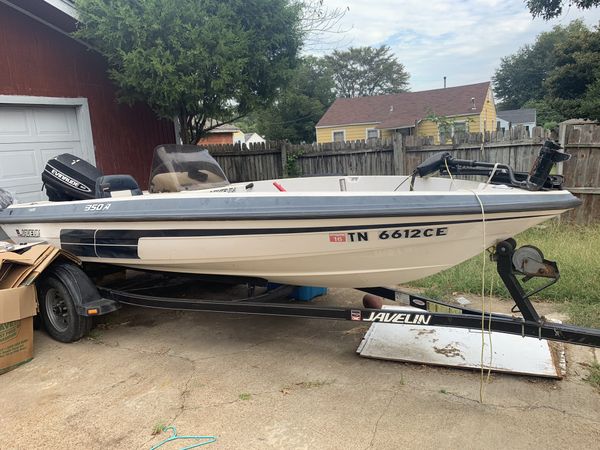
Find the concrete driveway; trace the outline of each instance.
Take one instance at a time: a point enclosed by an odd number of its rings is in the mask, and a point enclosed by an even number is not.
[[[111,316],[87,338],[71,345],[56,342],[36,331],[35,360],[0,377],[1,412],[0,417],[0,447],[8,449],[61,448],[106,449],[149,449],[167,436],[151,434],[159,424],[175,424],[180,434],[217,435],[218,441],[204,448],[244,449],[493,448],[597,448],[600,441],[600,394],[581,379],[587,374],[584,364],[595,356],[591,349],[568,346],[569,376],[561,382],[497,374],[486,388],[484,405],[479,403],[479,373],[365,359],[354,354],[365,328],[345,322],[181,312],[126,308]],[[341,305],[360,301],[361,294],[348,290],[333,290],[319,302]],[[184,447],[179,441],[161,447],[171,449]]]

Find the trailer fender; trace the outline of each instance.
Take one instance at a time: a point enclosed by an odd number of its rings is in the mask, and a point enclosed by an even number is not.
[[[75,305],[77,314],[81,316],[94,316],[107,314],[120,308],[120,304],[113,300],[103,298],[92,281],[81,268],[70,262],[59,260],[54,263],[44,272],[43,277],[53,277],[61,281],[69,293]]]

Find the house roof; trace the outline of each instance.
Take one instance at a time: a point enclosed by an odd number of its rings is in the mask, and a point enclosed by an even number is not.
[[[515,124],[534,122],[536,122],[536,109],[528,109],[524,108],[522,109],[499,111],[497,111],[497,117],[498,117],[508,122]]]
[[[77,20],[77,11],[72,0],[2,0],[0,3],[4,3],[8,6],[28,15],[32,18],[72,38],[70,33],[76,30]]]
[[[73,18],[78,19],[78,13],[75,4],[75,0],[42,0],[46,3],[51,5],[57,9]]]
[[[208,131],[208,133],[234,133],[241,130],[238,127],[232,124],[222,124]],[[207,124],[209,124],[209,121],[207,121]],[[208,125],[211,126],[213,125]]]
[[[335,101],[316,125],[318,127],[326,127],[340,125],[371,123],[378,123],[377,127],[382,129],[414,126],[415,121],[422,119],[432,112],[438,115],[449,116],[472,114],[480,114],[490,86],[490,81],[476,84],[423,91],[365,97],[347,98],[339,98]],[[472,99],[475,99],[475,109],[473,109]]]

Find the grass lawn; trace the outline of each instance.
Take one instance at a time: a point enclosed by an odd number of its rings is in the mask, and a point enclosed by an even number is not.
[[[600,224],[587,227],[564,224],[552,221],[541,225],[516,236],[518,246],[529,244],[541,249],[546,259],[557,261],[561,276],[559,281],[533,298],[562,303],[561,309],[570,316],[570,323],[582,326],[600,328]],[[414,287],[424,288],[426,296],[444,298],[456,293],[481,294],[481,278],[482,254],[441,273],[410,283]],[[486,263],[486,292],[489,292],[490,282],[493,278],[493,296],[511,298],[495,271],[495,263]],[[526,291],[532,290],[534,286],[544,284],[544,279],[535,279],[525,284]]]

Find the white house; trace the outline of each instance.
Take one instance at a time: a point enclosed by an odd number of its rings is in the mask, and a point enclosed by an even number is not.
[[[536,126],[536,109],[528,109],[525,108],[513,110],[497,111],[497,131],[506,131],[517,125],[522,125],[530,133],[532,129]]]
[[[245,144],[247,145],[257,143],[264,143],[265,139],[256,133],[252,132],[250,133],[246,133],[244,134]]]
[[[265,139],[256,133],[252,132],[248,133],[240,133],[242,132],[234,134],[234,143],[240,143],[248,145],[258,143],[264,143]]]

